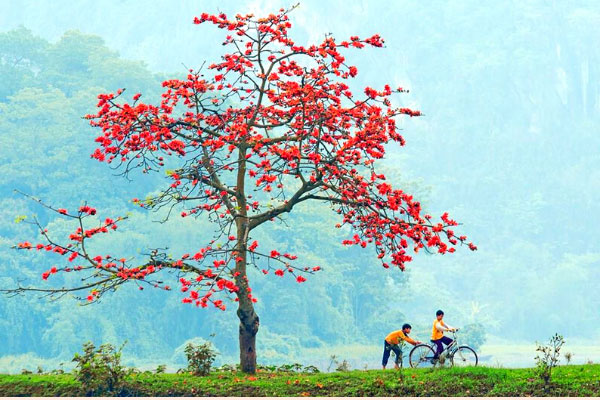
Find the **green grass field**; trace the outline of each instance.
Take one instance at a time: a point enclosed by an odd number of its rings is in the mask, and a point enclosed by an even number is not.
[[[414,370],[377,370],[311,374],[259,372],[255,377],[236,373],[213,373],[205,377],[195,377],[188,374],[162,374],[142,373],[129,376],[118,395],[153,396],[370,396],[600,396],[600,365],[574,365],[558,367],[554,370],[551,384],[547,387],[536,377],[534,369],[510,369],[481,367]],[[86,394],[72,375],[33,375],[0,375],[0,396],[82,396]]]

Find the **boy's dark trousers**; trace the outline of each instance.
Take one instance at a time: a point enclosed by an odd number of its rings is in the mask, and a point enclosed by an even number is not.
[[[454,341],[451,338],[444,336],[441,338],[436,340],[432,340],[432,342],[436,345],[436,349],[435,353],[434,358],[438,358],[441,353],[442,353],[443,349],[442,343],[443,344],[447,346]]]
[[[390,344],[386,341],[384,339],[384,349],[382,363],[383,366],[386,366],[391,352],[392,350],[396,354],[395,363],[396,364],[398,365],[402,363],[402,351],[399,345],[397,344]]]

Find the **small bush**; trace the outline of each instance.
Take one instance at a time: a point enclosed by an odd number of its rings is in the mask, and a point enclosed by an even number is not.
[[[240,368],[238,363],[238,365],[230,364],[223,364],[222,366],[215,368],[215,371],[220,372],[237,372]],[[262,366],[258,367],[257,365],[257,369],[265,369],[265,368],[271,371],[271,372],[274,370],[270,370],[271,367],[264,367]],[[272,367],[275,368],[277,367]]]
[[[298,372],[302,371],[303,366],[301,364],[297,363],[292,363],[294,364],[284,364],[278,367],[276,371],[283,372]]]
[[[264,371],[273,372],[277,371],[277,368],[279,368],[275,365],[257,365],[257,371]]]
[[[308,365],[303,367],[302,372],[310,374],[315,373],[319,373],[320,371],[317,367],[312,365]]]
[[[574,353],[568,352],[564,354],[564,357],[566,361],[567,365],[569,365],[572,359],[573,355],[573,354]]]
[[[558,365],[559,359],[560,351],[565,342],[563,336],[557,333],[551,337],[547,345],[542,345],[538,344],[536,350],[539,354],[535,357],[538,376],[543,380],[545,385],[550,384],[552,369]]]
[[[211,343],[207,341],[206,343],[198,344],[188,343],[185,347],[184,352],[188,361],[187,371],[195,375],[208,375],[212,365],[217,356],[217,352],[213,348]]]
[[[332,366],[334,365],[336,366],[335,371],[344,372],[346,372],[350,370],[350,365],[347,360],[338,361],[338,359],[337,355],[331,355],[330,358],[330,362],[329,366],[327,370],[329,372]]]
[[[166,365],[162,364],[156,367],[155,372],[156,374],[160,374],[165,373],[166,369]]]
[[[341,372],[348,372],[350,369],[350,365],[348,361],[344,359],[342,362],[337,363],[336,370],[336,371]]]
[[[464,326],[459,333],[460,333],[459,341],[470,346],[475,350],[478,351],[483,344],[485,343],[486,339],[486,334],[485,329],[483,324],[479,323],[472,323]]]
[[[129,374],[129,370],[121,365],[121,352],[125,344],[124,342],[118,350],[112,344],[102,344],[97,349],[93,343],[88,342],[83,345],[83,355],[76,353],[72,361],[78,363],[73,371],[76,378],[81,384],[87,395],[93,395],[103,393],[118,393],[122,386],[125,377]]]

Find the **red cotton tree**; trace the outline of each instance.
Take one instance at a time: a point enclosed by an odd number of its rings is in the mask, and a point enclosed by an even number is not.
[[[122,91],[99,95],[98,111],[86,118],[101,131],[92,157],[102,162],[117,164],[125,175],[139,167],[145,174],[163,168],[168,157],[178,161],[179,167],[168,172],[168,186],[158,195],[135,203],[147,209],[180,206],[182,218],[207,218],[215,227],[214,241],[173,259],[159,249],[149,251],[148,259],[135,263],[132,259],[88,253],[86,244],[94,235],[112,231],[123,218],[105,218],[99,226],[86,227],[86,219],[97,211],[86,204],[74,212],[41,204],[75,222],[76,228],[64,243],[56,240],[36,221],[44,241],[36,245],[23,241],[16,248],[52,251],[66,257],[63,267],[53,267],[41,275],[44,280],[59,272],[83,274],[83,286],[43,289],[17,288],[12,293],[38,289],[54,296],[72,292],[85,293],[78,298],[92,302],[128,281],[170,291],[157,276],[163,271],[175,272],[183,294],[183,303],[226,310],[225,299],[237,302],[241,369],[247,373],[256,372],[256,337],[259,325],[247,272],[248,266],[279,276],[292,275],[300,284],[321,267],[297,265],[297,256],[272,249],[262,250],[252,236],[253,230],[292,211],[297,204],[309,201],[325,202],[340,216],[340,225],[350,225],[353,235],[342,243],[348,245],[373,246],[383,266],[403,269],[413,253],[423,249],[440,253],[454,253],[456,245],[466,244],[473,251],[476,247],[450,229],[457,224],[444,213],[438,222],[422,211],[420,203],[407,193],[393,187],[376,170],[375,161],[383,158],[389,142],[405,145],[396,125],[400,116],[418,117],[421,112],[393,106],[390,97],[405,90],[386,86],[379,90],[367,87],[358,95],[351,92],[347,81],[357,75],[357,67],[350,65],[342,54],[368,46],[383,47],[384,40],[378,35],[363,39],[354,36],[341,42],[327,35],[321,44],[304,46],[295,43],[288,34],[291,27],[286,9],[260,19],[250,15],[202,15],[194,20],[194,24],[211,23],[228,33],[224,43],[230,50],[220,61],[198,70],[190,70],[185,80],[166,80],[160,105],[142,103],[140,93],[127,100]]]

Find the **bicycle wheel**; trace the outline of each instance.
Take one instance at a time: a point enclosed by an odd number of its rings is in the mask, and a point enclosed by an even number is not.
[[[465,367],[470,366],[476,366],[478,363],[478,357],[475,351],[471,348],[467,346],[459,346],[452,354],[451,361],[453,366]]]
[[[419,344],[412,349],[409,355],[409,363],[412,368],[417,368],[432,367],[433,363],[433,358],[435,354],[434,350],[429,345],[425,344]]]

